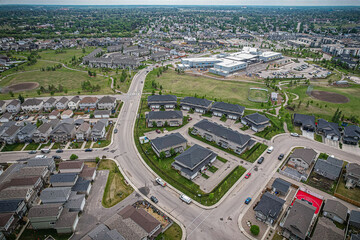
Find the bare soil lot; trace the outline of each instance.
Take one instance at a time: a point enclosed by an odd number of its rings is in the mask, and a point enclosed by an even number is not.
[[[332,92],[320,91],[312,91],[311,94],[314,98],[324,101],[334,103],[345,103],[349,102],[349,98],[346,97],[346,96]]]
[[[37,88],[39,85],[39,83],[35,82],[23,82],[25,83],[14,84],[4,88],[2,91],[3,93],[7,93],[11,91],[14,92],[19,92],[23,91],[30,90]]]

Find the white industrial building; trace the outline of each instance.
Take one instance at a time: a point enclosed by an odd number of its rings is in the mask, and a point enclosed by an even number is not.
[[[264,52],[259,56],[260,60],[264,61],[262,62],[267,62],[279,59],[283,57],[281,53],[279,53],[268,51],[269,52]]]
[[[244,69],[247,67],[247,63],[246,62],[238,61],[233,61],[226,59],[221,62],[214,65],[214,68],[210,68],[209,71],[209,72],[223,76],[228,76],[228,75],[240,70]]]
[[[178,68],[182,69],[197,68],[210,68],[214,67],[214,64],[222,61],[221,59],[209,57],[206,57],[202,58],[185,58],[181,60],[181,64],[178,64]]]

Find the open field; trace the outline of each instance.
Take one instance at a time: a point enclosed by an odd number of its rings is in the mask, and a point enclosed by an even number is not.
[[[172,226],[171,226],[163,233],[161,233],[154,239],[159,240],[180,240],[182,236],[182,231],[180,227],[177,223],[173,222]]]
[[[344,103],[332,103],[319,100],[315,98],[311,97],[306,94],[307,86],[298,86],[288,89],[288,91],[299,95],[299,99],[292,102],[296,105],[295,112],[298,113],[304,113],[302,114],[314,113],[315,116],[324,118],[330,120],[338,107],[346,117],[350,117],[352,114],[358,118],[360,117],[360,113],[358,111],[354,111],[354,109],[357,109],[360,104],[360,86],[353,84],[349,87],[338,87],[321,85],[314,85],[313,91],[323,91],[335,93],[340,94],[348,98],[350,102]],[[300,100],[302,101],[300,107],[297,106]],[[309,100],[309,107],[306,106]]]
[[[204,77],[185,74],[177,74],[174,70],[169,69],[158,78],[155,70],[149,73],[145,81],[144,92],[152,92],[153,90],[157,91],[158,89],[153,88],[152,81],[156,82],[158,86],[162,86],[163,90],[162,91],[163,94],[174,94],[180,97],[183,96],[195,96],[195,94],[199,97],[203,97],[214,100],[221,101],[225,101],[236,104],[242,105],[246,107],[257,108],[262,108],[260,103],[251,102],[247,99],[249,88],[254,87],[265,88],[265,85],[261,84],[236,81],[218,80]]]
[[[133,192],[133,190],[131,186],[126,184],[125,180],[117,166],[115,162],[111,160],[101,160],[100,164],[99,165],[98,170],[109,170],[109,174],[108,179],[106,184],[102,201],[103,206],[107,208],[111,207],[115,205],[124,199]]]

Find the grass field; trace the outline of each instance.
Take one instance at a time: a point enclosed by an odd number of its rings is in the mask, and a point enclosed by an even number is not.
[[[12,145],[6,144],[4,147],[1,152],[14,151],[21,151],[21,149],[26,145],[23,143],[16,143],[14,144],[10,144]]]
[[[265,85],[254,83],[248,83],[237,81],[218,80],[199,76],[194,76],[186,74],[178,74],[173,70],[169,69],[158,78],[155,70],[151,72],[147,76],[144,88],[144,92],[151,92],[154,90],[160,90],[152,88],[152,81],[154,80],[157,84],[162,86],[163,90],[162,91],[163,94],[174,94],[179,97],[184,96],[195,96],[195,94],[200,97],[205,97],[211,100],[224,101],[245,106],[245,107],[258,108],[262,108],[260,103],[251,102],[247,99],[248,95],[248,91],[250,87],[256,87],[263,88]]]
[[[124,199],[128,196],[133,192],[133,188],[125,183],[125,180],[123,176],[117,166],[115,162],[111,160],[101,160],[100,164],[99,165],[98,170],[109,170],[109,174],[105,188],[103,197],[102,202],[103,206],[107,208],[111,207],[115,205]]]
[[[253,89],[249,89],[248,95],[248,99],[249,99],[255,102],[264,102],[266,103],[269,99],[269,92],[265,90],[261,89],[257,89],[251,88]]]
[[[299,95],[299,99],[292,102],[296,105],[295,112],[304,114],[313,113],[317,117],[326,118],[324,119],[330,120],[338,107],[346,117],[350,117],[352,115],[356,116],[359,120],[360,116],[360,111],[354,111],[354,109],[357,109],[360,104],[360,85],[354,84],[347,88],[343,87],[337,87],[321,85],[315,85],[313,90],[333,92],[336,93],[341,94],[349,98],[350,102],[340,104],[327,102],[319,100],[309,96],[306,94],[307,86],[296,86],[287,90],[298,95]],[[300,107],[297,106],[300,100],[302,101]],[[308,107],[306,106],[308,101],[310,102]]]
[[[25,148],[24,150],[36,150],[39,146],[41,144],[37,143],[29,143]]]
[[[160,233],[155,239],[156,240],[180,240],[182,237],[182,231],[180,226],[174,222],[173,222],[172,226],[169,227],[164,233]]]

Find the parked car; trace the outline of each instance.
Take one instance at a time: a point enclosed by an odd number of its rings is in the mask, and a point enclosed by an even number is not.
[[[182,194],[181,196],[180,194],[180,199],[186,203],[189,204],[192,202],[192,199],[184,194]]]
[[[61,156],[55,155],[52,157],[55,161],[55,159],[61,159]]]
[[[190,117],[189,116],[188,121],[191,121],[193,119]]]
[[[52,151],[48,148],[44,148],[40,150],[42,151],[41,152],[46,154],[51,152]]]
[[[156,133],[160,134],[162,132],[158,129],[157,128]]]
[[[156,182],[163,187],[167,186],[166,185],[166,181],[165,183],[161,178],[156,178]]]
[[[30,117],[27,115],[23,118],[28,119]]]
[[[290,135],[294,137],[299,137],[299,134],[297,133],[291,133]]]
[[[150,197],[151,201],[153,201],[154,203],[158,203],[158,199],[154,196],[152,196]]]
[[[248,179],[251,175],[251,173],[250,172],[246,174],[245,179]]]
[[[94,151],[90,148],[86,149],[85,148],[85,152],[90,152]]]
[[[33,150],[29,151],[29,154],[36,154],[38,152],[36,150]]]
[[[63,153],[63,150],[62,149],[58,149],[57,148],[56,153]]]
[[[46,156],[44,155],[36,155],[35,157],[36,159],[41,158],[46,158]]]
[[[280,154],[278,158],[278,160],[282,160],[284,158],[284,154]]]
[[[114,131],[115,135],[118,131],[118,129],[115,129]]]
[[[267,151],[267,153],[271,154],[270,153],[274,150],[274,147],[272,146],[270,146]]]
[[[250,203],[252,199],[249,197],[245,200],[245,204],[249,204]]]
[[[259,164],[260,164],[264,161],[264,157],[260,157],[258,161],[256,162]]]

